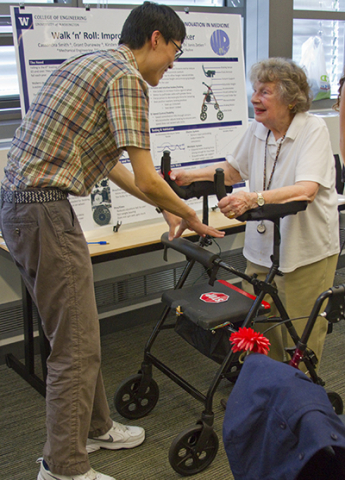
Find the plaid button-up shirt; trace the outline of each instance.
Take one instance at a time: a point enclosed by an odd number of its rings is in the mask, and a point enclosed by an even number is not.
[[[150,149],[148,107],[148,87],[139,72],[135,57],[128,47],[121,45],[115,50],[94,52],[69,59],[53,72],[35,98],[21,125],[16,131],[8,157],[8,163],[5,169],[5,177],[2,184],[5,189],[24,189],[28,187],[57,187],[76,195],[88,195],[94,184],[104,178],[116,164],[124,148],[132,146],[144,149]]]

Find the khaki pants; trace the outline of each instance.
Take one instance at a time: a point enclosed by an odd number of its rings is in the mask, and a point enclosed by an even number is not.
[[[2,233],[10,252],[20,271],[27,288],[38,309],[45,334],[50,343],[51,351],[47,364],[48,370],[46,390],[46,415],[47,439],[44,449],[44,458],[53,473],[71,476],[85,473],[90,467],[86,446],[88,436],[98,436],[108,431],[112,425],[100,370],[101,359],[99,325],[95,300],[91,262],[86,242],[78,221],[68,200],[54,202],[25,204],[4,203],[1,210]]]
[[[284,305],[290,318],[305,316],[308,318],[299,320],[292,322],[299,336],[301,336],[313,306],[318,296],[333,285],[334,278],[338,255],[333,255],[322,260],[306,266],[301,267],[290,273],[286,273],[281,277],[276,275],[274,283],[278,290],[279,297]],[[286,354],[285,347],[295,346],[285,326],[279,326],[269,331],[265,336],[269,339],[271,344],[269,354],[270,357],[280,361],[285,361],[291,359]],[[312,349],[316,355],[320,363],[323,347],[328,325],[326,319],[319,317],[316,322],[308,342],[308,347]],[[257,272],[259,280],[264,280],[268,271],[266,267],[259,266],[248,261],[247,266],[246,273],[250,276]],[[273,325],[268,323],[260,323],[254,329],[261,332]],[[271,315],[279,315],[275,306],[272,302],[271,297],[266,296],[265,300],[271,303]],[[245,281],[242,282],[243,289],[250,293],[254,293],[252,286]],[[301,364],[302,371],[305,364]]]

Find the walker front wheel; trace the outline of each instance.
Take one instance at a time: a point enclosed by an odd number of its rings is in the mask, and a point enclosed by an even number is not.
[[[196,474],[207,468],[212,462],[216,456],[219,445],[217,434],[212,430],[201,451],[198,450],[197,444],[203,428],[202,424],[197,426],[188,428],[175,438],[171,445],[169,452],[169,461],[173,469],[178,473],[184,476],[188,476]]]
[[[119,385],[114,397],[114,405],[117,411],[124,417],[130,419],[136,419],[144,417],[153,410],[159,399],[159,390],[157,382],[151,378],[147,384],[143,383],[143,375],[139,373],[128,378]]]
[[[343,412],[343,401],[341,397],[338,393],[332,391],[326,392],[334,410],[337,415],[341,415]]]
[[[217,114],[217,118],[219,121],[223,120],[224,116],[223,112],[222,112],[219,110]]]

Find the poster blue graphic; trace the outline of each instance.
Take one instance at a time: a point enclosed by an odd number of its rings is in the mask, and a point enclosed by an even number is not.
[[[215,54],[222,56],[226,54],[229,50],[230,46],[230,40],[226,32],[222,30],[216,30],[212,35],[210,41],[211,47]]]

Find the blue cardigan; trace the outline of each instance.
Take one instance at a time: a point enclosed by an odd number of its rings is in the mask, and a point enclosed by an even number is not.
[[[315,384],[302,372],[286,364],[275,361],[262,354],[250,354],[245,361],[237,381],[228,399],[223,428],[223,441],[233,475],[236,480],[305,480],[309,479],[320,480],[345,480],[345,426],[335,413],[323,387]]]

